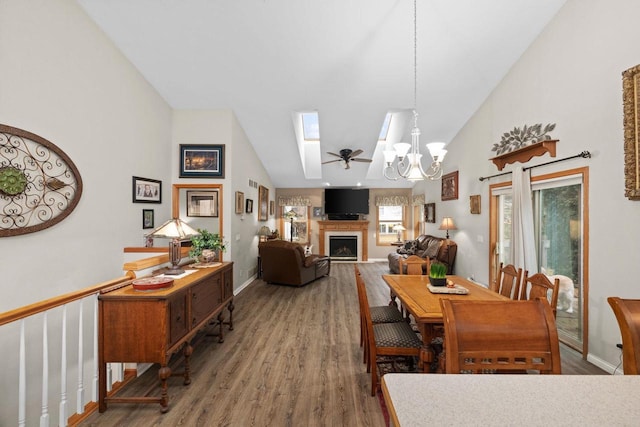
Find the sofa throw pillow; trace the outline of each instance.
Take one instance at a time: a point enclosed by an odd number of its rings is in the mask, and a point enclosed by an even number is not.
[[[436,258],[438,253],[439,248],[441,244],[441,240],[435,240],[435,239],[430,241],[427,247],[422,253],[420,256],[423,258],[430,258],[428,259]]]
[[[404,246],[398,249],[397,252],[400,254],[413,255],[416,253],[417,247],[417,241],[413,240],[412,240],[405,242]]]

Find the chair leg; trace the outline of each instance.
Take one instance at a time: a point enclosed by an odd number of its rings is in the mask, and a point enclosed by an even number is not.
[[[369,362],[371,373],[371,395],[375,397],[377,390],[377,366],[375,352],[370,352],[370,357]]]

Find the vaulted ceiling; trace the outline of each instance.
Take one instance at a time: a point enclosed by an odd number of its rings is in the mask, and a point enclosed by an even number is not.
[[[381,152],[385,144],[410,140],[410,111],[414,106],[414,3],[410,0],[77,0],[96,23],[174,109],[231,109],[236,115],[276,187],[320,187],[329,183],[333,186],[411,187],[407,181],[388,181],[382,177],[383,162]],[[422,144],[433,141],[450,142],[566,0],[417,0],[417,107]],[[305,154],[312,167],[304,168],[294,124],[297,112],[318,111],[320,142]],[[339,152],[342,148],[363,149],[363,157],[374,161],[354,163],[346,170],[339,162],[319,165],[334,158],[325,152]],[[397,112],[392,123],[396,132],[384,143],[377,142],[385,114],[390,111]],[[305,178],[305,169],[318,169],[315,178]]]

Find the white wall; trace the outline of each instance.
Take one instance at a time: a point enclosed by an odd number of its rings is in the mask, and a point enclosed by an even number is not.
[[[170,215],[171,158],[167,155],[171,142],[171,109],[72,0],[1,0],[0,9],[0,123],[28,130],[54,143],[72,159],[81,174],[84,190],[80,201],[73,213],[57,225],[42,231],[21,236],[0,238],[0,312],[82,288],[122,275],[123,246],[143,246],[142,208],[154,208],[156,219]],[[17,418],[16,393],[17,373],[14,369],[4,369],[0,375],[0,425],[15,425]],[[163,184],[162,204],[132,204],[132,175],[161,180]],[[16,367],[17,347],[12,335],[3,330],[0,340],[6,365]],[[37,423],[31,416],[40,414],[40,407],[29,411],[28,426]],[[69,393],[70,407],[75,406],[75,394]],[[54,349],[60,337],[50,336]],[[28,392],[38,394],[40,389],[29,387]],[[54,417],[58,405],[48,408]],[[28,350],[38,345],[28,341]],[[60,320],[51,318],[52,325]]]
[[[427,202],[437,201],[436,212],[439,220],[445,214],[456,219],[459,230],[451,234],[459,246],[455,272],[465,276],[474,275],[479,281],[488,282],[488,182],[480,183],[478,177],[497,173],[496,168],[487,159],[493,157],[492,144],[498,142],[502,133],[516,126],[538,123],[558,123],[552,137],[559,139],[556,159],[575,155],[584,150],[590,151],[594,158],[573,160],[535,169],[535,175],[582,166],[589,166],[590,207],[589,302],[589,359],[606,367],[616,367],[620,360],[620,352],[614,345],[621,341],[618,326],[606,300],[607,296],[640,297],[638,289],[640,241],[640,203],[624,198],[623,122],[621,72],[640,63],[637,42],[640,38],[640,27],[636,22],[640,12],[640,2],[632,0],[569,0],[550,24],[511,70],[484,104],[449,145],[449,153],[445,162],[445,172],[460,170],[459,200],[440,202],[439,183],[427,183],[415,188],[414,193],[426,192]],[[482,215],[469,215],[469,195],[482,194]],[[527,166],[552,160],[547,155],[533,159]],[[477,236],[482,236],[485,243],[478,243]]]

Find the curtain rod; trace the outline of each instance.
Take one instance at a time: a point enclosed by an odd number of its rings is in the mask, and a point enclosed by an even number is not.
[[[586,150],[574,156],[564,158],[528,167],[523,168],[523,171],[526,170],[555,163],[564,161],[580,157],[583,158],[591,158],[590,152]],[[497,174],[489,176],[484,177],[480,177],[479,180],[482,181],[512,173],[512,171],[508,171],[506,172]]]

